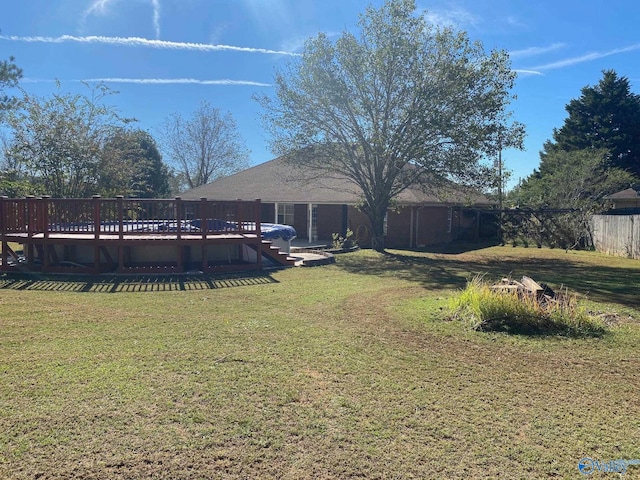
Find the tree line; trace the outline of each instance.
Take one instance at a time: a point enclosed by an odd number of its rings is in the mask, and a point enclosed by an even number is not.
[[[632,93],[629,79],[611,70],[605,70],[597,85],[588,85],[582,88],[580,97],[572,100],[565,107],[568,115],[561,127],[553,130],[552,139],[545,142],[541,151],[539,167],[511,191],[508,198],[512,206],[528,207],[538,209],[566,209],[572,211],[557,216],[553,223],[544,225],[533,218],[513,230],[512,236],[532,236],[535,242],[567,247],[589,247],[591,235],[590,216],[610,209],[606,197],[611,194],[639,184],[640,174],[640,95]]]
[[[59,198],[78,198],[99,195],[111,197],[119,195],[140,198],[165,198],[244,168],[247,164],[249,155],[230,113],[224,114],[207,102],[202,102],[189,119],[176,114],[168,117],[160,127],[161,144],[175,166],[169,167],[163,159],[158,142],[150,133],[135,126],[137,120],[120,116],[107,100],[117,93],[103,84],[86,85],[86,94],[65,94],[58,83],[56,92],[47,97],[40,97],[19,89],[21,96],[9,95],[7,91],[18,86],[23,73],[12,57],[0,63],[0,125],[5,127],[0,153],[0,194],[15,197],[31,195],[48,195]]]

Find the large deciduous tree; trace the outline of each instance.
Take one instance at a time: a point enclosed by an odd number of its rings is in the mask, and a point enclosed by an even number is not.
[[[106,85],[100,84],[91,88],[89,96],[77,94],[75,95],[57,92],[50,97],[43,98],[25,93],[20,103],[20,108],[10,112],[7,119],[11,130],[11,139],[5,155],[12,164],[19,165],[33,182],[37,183],[43,192],[54,197],[87,197],[98,193],[102,148],[106,140],[115,129],[129,122],[129,120],[120,118],[113,108],[103,103],[105,97],[113,93]]]
[[[507,107],[512,98],[510,91],[515,78],[506,53],[501,51],[486,52],[479,43],[470,41],[466,33],[432,27],[422,15],[417,15],[414,0],[388,0],[379,10],[370,6],[360,18],[360,35],[344,32],[335,42],[322,33],[306,42],[302,56],[275,75],[276,97],[263,96],[257,99],[265,109],[264,120],[271,133],[273,153],[286,156],[292,163],[314,169],[320,174],[347,176],[362,192],[362,209],[372,224],[372,248],[384,250],[384,217],[395,197],[412,184],[436,186],[452,181],[461,182],[477,178],[486,157],[494,155],[500,147],[521,147],[523,132],[521,125],[510,122]]]
[[[219,177],[229,175],[248,167],[249,151],[244,144],[231,113],[224,114],[217,108],[205,101],[197,108],[190,119],[184,119],[180,114],[174,114],[165,120],[161,128],[162,147],[165,153],[175,164],[179,176],[184,179],[187,188],[193,188],[210,182]]]
[[[541,157],[540,171],[544,174],[546,154],[558,150],[570,151],[588,149],[607,149],[610,153],[610,166],[624,169],[636,176],[640,176],[640,96],[631,92],[628,78],[618,76],[614,70],[606,70],[597,85],[582,88],[580,98],[571,100],[565,107],[568,115],[562,127],[553,131],[553,141],[546,142]]]

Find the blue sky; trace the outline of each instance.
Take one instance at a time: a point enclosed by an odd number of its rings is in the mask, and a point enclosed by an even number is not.
[[[189,116],[203,99],[233,115],[251,152],[252,165],[272,159],[259,118],[260,108],[251,98],[254,93],[271,93],[274,69],[295,58],[305,39],[321,31],[334,36],[345,30],[357,31],[358,16],[368,4],[380,5],[383,1],[323,0],[0,0],[0,60],[13,55],[24,72],[22,87],[31,94],[48,95],[56,89],[54,80],[60,80],[63,92],[88,92],[80,80],[102,81],[120,93],[109,100],[123,116],[137,117],[139,126],[155,136],[162,121],[173,112]],[[519,74],[515,89],[518,99],[512,103],[514,118],[527,126],[524,152],[508,151],[503,157],[513,173],[512,184],[538,167],[540,149],[555,127],[560,127],[566,117],[565,104],[579,96],[581,87],[598,83],[603,69],[613,69],[630,79],[634,93],[640,83],[640,2],[629,0],[610,2],[598,0],[475,0],[443,1],[418,0],[418,6],[433,24],[453,26],[467,31],[473,40],[480,40],[487,49],[507,49]]]

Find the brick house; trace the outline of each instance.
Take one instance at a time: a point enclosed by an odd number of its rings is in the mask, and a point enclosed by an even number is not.
[[[205,198],[219,200],[247,200],[260,199],[262,203],[261,220],[265,222],[291,225],[297,230],[297,239],[305,239],[312,243],[326,243],[331,240],[333,233],[344,233],[348,227],[352,230],[359,245],[365,247],[370,246],[370,221],[357,207],[360,197],[356,186],[347,179],[339,176],[318,178],[316,173],[307,175],[288,166],[280,157],[229,176],[221,178],[183,193],[181,198],[190,199]],[[385,245],[391,248],[414,248],[427,245],[442,244],[458,240],[473,240],[478,238],[480,213],[470,206],[487,207],[492,203],[483,196],[475,196],[471,206],[467,199],[443,201],[418,189],[406,189],[397,199],[395,208],[389,210],[387,215]]]

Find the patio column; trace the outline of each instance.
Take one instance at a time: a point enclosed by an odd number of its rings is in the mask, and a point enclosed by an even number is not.
[[[278,224],[278,210],[279,206],[278,202],[275,202],[274,207],[275,209],[274,214],[274,218],[273,222],[274,224]]]
[[[312,243],[313,233],[313,204],[309,202],[308,207],[307,215],[308,237],[308,243],[310,244]]]

